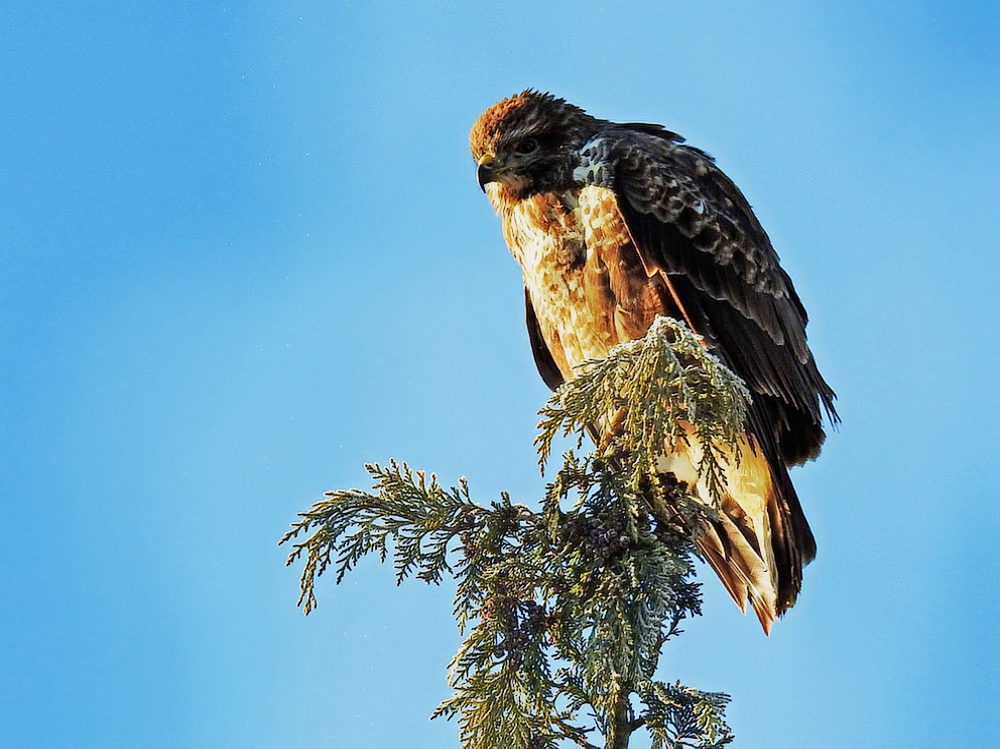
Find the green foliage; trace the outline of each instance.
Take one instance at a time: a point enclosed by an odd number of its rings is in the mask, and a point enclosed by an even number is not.
[[[644,339],[615,348],[607,360],[586,364],[579,377],[559,388],[542,411],[538,445],[543,466],[557,434],[576,435],[579,447],[587,430],[603,435],[596,450],[582,458],[567,451],[536,512],[504,495],[487,507],[472,501],[464,478],[457,488],[443,489],[434,476],[411,470],[406,464],[368,465],[373,491],[334,491],[304,514],[280,542],[294,544],[288,563],[304,557],[300,602],[307,613],[315,607],[314,581],[333,564],[338,582],[365,554],[392,555],[398,582],[411,575],[436,584],[446,572],[457,580],[454,613],[465,639],[448,670],[453,693],[433,714],[459,720],[462,745],[468,749],[553,749],[567,744],[590,748],[625,749],[633,732],[645,727],[656,749],[719,748],[733,739],[723,719],[728,697],[654,679],[663,643],[679,634],[681,621],[700,612],[700,587],[692,581],[694,547],[689,530],[705,508],[685,495],[683,486],[656,471],[656,455],[685,434],[677,422],[684,420],[706,444],[703,476],[721,469],[718,449],[735,441],[747,396],[740,381],[715,360],[682,324],[660,318]]]
[[[553,439],[559,434],[576,436],[579,448],[586,433],[600,432],[598,453],[603,456],[624,456],[621,465],[628,468],[628,480],[634,489],[656,470],[657,457],[663,454],[664,446],[686,438],[684,426],[688,425],[706,448],[700,474],[708,478],[711,490],[720,497],[724,471],[720,448],[735,444],[745,418],[750,395],[740,378],[707,352],[699,339],[680,321],[661,316],[656,319],[645,337],[616,346],[605,359],[586,362],[572,381],[560,387],[540,411],[541,420],[536,443],[543,468],[551,453]]]
[[[643,695],[644,702],[655,707],[647,721],[647,727],[653,738],[651,749],[678,749],[682,747],[701,747],[705,749],[718,749],[732,742],[732,735],[724,721],[723,712],[729,701],[729,696],[721,693],[706,693],[683,686],[678,683],[672,685],[655,683],[650,693]]]
[[[312,531],[303,542],[294,543],[287,564],[305,555],[305,567],[301,576],[299,604],[307,615],[316,605],[314,581],[325,572],[331,563],[335,563],[337,584],[364,555],[377,553],[383,563],[389,553],[388,542],[391,537],[395,547],[394,558],[397,584],[415,571],[417,578],[429,583],[438,583],[443,573],[452,573],[448,558],[448,544],[456,534],[474,528],[481,523],[486,511],[469,500],[467,483],[462,479],[459,487],[444,491],[432,474],[429,481],[423,472],[414,472],[407,466],[392,461],[387,468],[374,463],[365,467],[373,477],[374,494],[357,490],[327,492],[324,500],[315,504],[280,541],[279,545]]]

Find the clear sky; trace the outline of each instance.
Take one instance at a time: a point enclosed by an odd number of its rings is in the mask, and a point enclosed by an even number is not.
[[[752,202],[811,314],[810,341],[824,374],[837,390],[844,424],[817,461],[794,474],[820,546],[799,602],[767,639],[707,574],[705,615],[665,652],[662,677],[733,695],[729,719],[742,749],[1000,746],[997,550],[1000,177],[1000,6],[991,2],[462,2],[44,3],[6,0],[0,29],[0,747],[457,747],[455,725],[426,718],[447,692],[444,667],[460,641],[450,615],[450,587],[394,586],[391,568],[370,562],[339,587],[321,583],[319,610],[306,619],[295,607],[298,574],[275,544],[293,518],[327,490],[365,484],[364,461],[400,458],[454,483],[463,474],[483,503],[505,489],[528,504],[541,493],[530,440],[546,390],[535,372],[523,328],[519,273],[474,175],[466,134],[480,110],[526,86],[549,90],[607,119],[660,122],[712,154]]]

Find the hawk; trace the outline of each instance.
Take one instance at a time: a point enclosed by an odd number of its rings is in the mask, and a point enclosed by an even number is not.
[[[700,549],[742,611],[749,601],[768,634],[774,621],[793,604],[800,589],[803,566],[815,557],[815,542],[786,469],[816,457],[824,440],[823,413],[835,424],[834,393],[819,372],[806,340],[807,315],[765,232],[742,193],[705,152],[684,144],[684,139],[657,124],[607,122],[547,93],[527,90],[487,108],[471,130],[470,141],[479,183],[501,219],[505,242],[522,269],[528,334],[536,365],[545,383],[553,389],[573,377],[577,364],[606,356],[613,345],[642,337],[658,314],[680,319],[702,337],[707,348],[744,380],[752,395],[743,436],[726,456],[726,485],[717,517],[694,531]],[[664,465],[700,502],[711,503],[710,493],[696,472],[702,448],[691,434],[679,448],[664,457]]]

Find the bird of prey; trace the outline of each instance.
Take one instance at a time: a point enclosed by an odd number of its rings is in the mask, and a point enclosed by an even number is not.
[[[834,393],[819,372],[806,341],[807,315],[766,234],[742,193],[705,152],[684,144],[684,139],[659,125],[605,121],[547,93],[528,90],[494,104],[479,117],[469,135],[479,183],[501,220],[505,241],[522,269],[529,339],[537,367],[546,384],[554,389],[574,376],[574,368],[586,360],[604,358],[615,344],[642,337],[658,314],[682,320],[702,337],[708,349],[744,380],[752,396],[743,436],[727,455],[725,490],[717,517],[694,534],[702,552],[742,611],[748,600],[766,631],[795,600],[801,585],[802,567],[814,558],[815,542],[786,469],[816,457],[824,440],[823,412],[835,423]],[[712,502],[707,486],[697,477],[701,446],[691,437],[666,458],[666,466],[700,502]]]

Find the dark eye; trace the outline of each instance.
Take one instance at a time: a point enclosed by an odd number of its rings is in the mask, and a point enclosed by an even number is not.
[[[532,138],[525,138],[517,143],[514,148],[515,152],[520,155],[529,155],[538,150],[539,146],[538,142]]]

